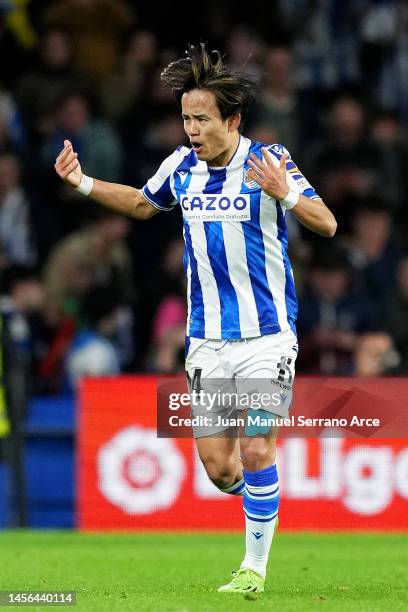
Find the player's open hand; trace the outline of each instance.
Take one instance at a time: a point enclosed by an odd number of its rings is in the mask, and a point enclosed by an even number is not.
[[[74,152],[72,144],[69,140],[64,140],[64,148],[58,156],[54,165],[56,171],[60,178],[72,186],[75,187],[79,186],[82,176],[82,172],[81,167],[77,158],[77,153]]]
[[[248,162],[251,169],[248,174],[248,177],[256,182],[268,195],[277,200],[281,200],[285,198],[289,192],[289,188],[286,177],[286,163],[288,155],[282,155],[280,161],[279,165],[276,165],[275,159],[265,146],[262,150],[263,157],[262,161],[256,154],[252,153]]]

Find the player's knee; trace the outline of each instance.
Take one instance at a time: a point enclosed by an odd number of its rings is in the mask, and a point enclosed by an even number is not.
[[[212,455],[202,459],[206,472],[211,481],[219,488],[225,488],[231,485],[236,479],[238,469],[237,467],[235,458],[227,457],[222,457],[218,455]]]
[[[268,443],[262,438],[247,439],[241,446],[241,457],[244,469],[251,471],[258,471],[267,467],[275,462],[275,448],[273,444]]]

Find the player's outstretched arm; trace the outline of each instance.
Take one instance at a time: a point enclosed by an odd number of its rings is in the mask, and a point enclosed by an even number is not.
[[[124,214],[139,220],[147,220],[159,212],[155,207],[144,198],[142,191],[129,186],[107,182],[85,176],[82,171],[79,161],[70,141],[65,140],[63,149],[57,158],[54,167],[57,173],[63,181],[85,194],[90,196],[92,200],[116,212]]]

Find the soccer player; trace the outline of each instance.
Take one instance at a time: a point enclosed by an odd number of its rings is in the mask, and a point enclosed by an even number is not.
[[[282,391],[282,406],[267,407],[262,413],[286,416],[294,375],[294,366],[297,353],[296,327],[297,303],[292,271],[288,257],[285,217],[288,211],[307,228],[323,236],[332,237],[337,229],[335,219],[281,144],[271,145],[251,141],[240,133],[255,88],[250,79],[227,68],[218,50],[211,52],[202,44],[190,47],[184,57],[171,63],[162,73],[162,81],[171,88],[180,104],[184,125],[191,147],[179,146],[163,163],[142,189],[102,181],[83,174],[72,144],[67,140],[55,163],[55,170],[62,179],[100,204],[139,220],[147,220],[160,212],[180,208],[183,214],[187,281],[188,315],[186,339],[186,371],[192,389],[199,390],[202,380],[227,379],[238,385],[253,379],[271,381]],[[218,591],[240,593],[263,591],[269,552],[277,521],[279,500],[278,474],[275,463],[276,427],[267,428],[261,434],[245,429],[243,436],[221,435],[229,426],[223,423],[212,428],[194,427],[199,455],[212,482],[225,493],[242,496],[246,527],[246,553],[241,565],[229,583],[220,587]]]

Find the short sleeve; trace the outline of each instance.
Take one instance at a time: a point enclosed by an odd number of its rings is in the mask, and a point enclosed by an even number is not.
[[[156,173],[150,178],[142,189],[144,197],[157,209],[167,211],[171,210],[178,204],[172,187],[173,178],[173,174],[176,168],[184,156],[183,147],[180,147],[163,161]]]
[[[269,147],[270,152],[274,155],[278,162],[283,154],[289,156],[286,162],[286,167],[288,180],[291,186],[301,194],[311,199],[321,199],[320,197],[316,192],[313,186],[311,185],[292,159],[287,149],[278,143]]]

